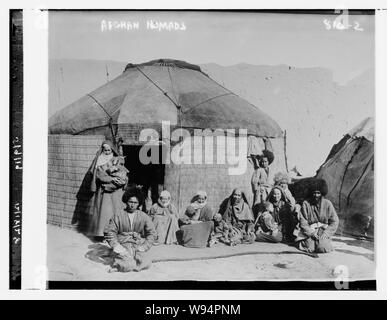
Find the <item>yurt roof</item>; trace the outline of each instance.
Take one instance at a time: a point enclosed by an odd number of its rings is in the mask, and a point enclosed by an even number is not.
[[[139,64],[128,64],[121,75],[74,102],[52,116],[49,121],[49,133],[54,134],[78,134],[90,129],[106,126],[110,122],[117,125],[124,124],[142,124],[161,123],[161,121],[170,121],[170,124],[187,128],[214,129],[247,129],[249,134],[264,137],[282,137],[282,131],[278,124],[269,116],[258,108],[221,85],[202,72],[199,66],[182,61],[166,59],[161,59]]]
[[[372,142],[374,142],[374,119],[370,117],[369,117],[365,119],[351,130],[348,134],[352,137],[363,137]]]

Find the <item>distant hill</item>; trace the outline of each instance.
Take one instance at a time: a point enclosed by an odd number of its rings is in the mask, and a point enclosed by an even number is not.
[[[271,66],[257,66],[246,64],[241,64],[225,67],[213,63],[201,65],[202,70],[215,80],[243,98],[260,108],[277,121],[283,130],[287,131],[287,149],[289,168],[296,166],[303,175],[313,175],[326,158],[333,144],[337,143],[343,135],[363,119],[369,116],[374,116],[374,70],[368,70],[350,81],[345,85],[340,85],[333,81],[332,71],[322,68],[295,68],[287,65]],[[122,73],[127,62],[84,60],[51,60],[49,66],[49,116],[52,114]]]

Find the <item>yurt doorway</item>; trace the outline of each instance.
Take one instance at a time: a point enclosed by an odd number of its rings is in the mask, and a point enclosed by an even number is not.
[[[159,193],[163,190],[165,169],[165,164],[162,164],[161,157],[159,163],[160,164],[149,164],[145,165],[140,161],[139,157],[139,153],[142,146],[140,145],[123,145],[123,154],[125,157],[125,165],[129,172],[129,184],[135,183],[135,184],[143,186],[143,190],[146,197],[148,194],[151,198],[153,203],[157,202]],[[159,148],[159,152],[160,158],[162,153],[160,145],[155,148]]]

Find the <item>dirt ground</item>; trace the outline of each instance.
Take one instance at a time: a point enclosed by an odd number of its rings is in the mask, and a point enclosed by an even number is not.
[[[181,258],[188,254],[191,258],[202,255],[201,260],[179,261],[164,261],[154,262],[151,268],[140,272],[120,273],[109,273],[110,265],[102,259],[91,259],[85,255],[97,245],[84,235],[72,230],[63,229],[48,224],[47,247],[47,263],[49,271],[49,280],[54,281],[168,281],[178,280],[247,281],[272,280],[334,280],[338,276],[333,273],[341,265],[347,267],[349,280],[375,280],[374,246],[372,242],[363,241],[345,237],[334,237],[334,243],[335,251],[327,254],[321,254],[316,258],[301,253],[295,248],[282,244],[275,244],[257,243],[238,248],[223,247],[203,249],[194,249],[177,246],[171,250],[176,250],[175,256]],[[209,252],[227,252],[245,251],[244,255],[212,259],[207,258]],[[164,248],[154,247],[150,250],[166,251],[171,249],[164,245]],[[252,249],[256,250],[256,254],[247,254]]]

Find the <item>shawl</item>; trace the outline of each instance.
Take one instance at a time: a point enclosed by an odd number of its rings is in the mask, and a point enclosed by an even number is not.
[[[158,205],[163,208],[165,208],[169,206],[171,201],[171,197],[170,193],[166,190],[165,190],[161,192],[158,200]],[[164,204],[161,200],[162,196],[164,198],[168,198],[168,202]]]
[[[202,211],[207,205],[207,193],[204,191],[198,191],[192,200],[186,211],[186,215],[192,220],[201,220],[202,216],[203,216]],[[198,197],[201,196],[205,198],[205,201],[201,203],[198,202]]]
[[[101,145],[98,151],[97,152],[95,157],[88,171],[88,172],[92,177],[90,184],[90,191],[93,193],[97,191],[96,176],[97,167],[99,166],[99,161],[98,161],[100,157],[103,153],[103,145],[107,144],[111,147],[113,155],[118,156],[118,154],[110,140],[105,140]]]
[[[211,208],[206,203],[204,207],[200,209],[199,214],[198,214],[196,210],[192,205],[192,202],[186,209],[185,214],[185,218],[187,218],[190,220],[205,221],[209,221],[213,219],[213,213]]]
[[[234,190],[227,200],[226,210],[222,213],[223,219],[223,220],[228,221],[233,220],[233,218],[235,218],[239,221],[254,221],[254,219],[247,200],[246,196],[244,192],[242,192],[242,197],[238,203],[237,204],[233,203],[233,195],[235,191],[236,190]]]
[[[173,215],[177,215],[177,211],[174,205],[170,203],[166,206],[162,206],[159,202],[157,203],[155,203],[151,208],[149,214],[152,215],[160,215],[164,216]]]

